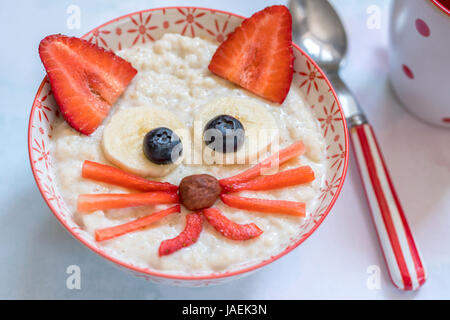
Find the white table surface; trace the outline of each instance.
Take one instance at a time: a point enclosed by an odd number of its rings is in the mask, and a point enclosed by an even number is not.
[[[61,0],[33,1],[2,1],[0,11],[2,42],[0,53],[0,93],[3,99],[0,111],[0,298],[25,299],[299,299],[413,299],[450,298],[450,131],[431,127],[418,121],[405,111],[394,98],[387,80],[388,65],[387,36],[390,1],[376,0],[333,0],[334,4],[345,21],[350,43],[348,64],[343,71],[343,77],[359,99],[376,131],[401,200],[428,269],[429,279],[418,292],[402,292],[394,288],[389,279],[379,247],[353,156],[350,157],[349,170],[343,190],[331,213],[317,231],[301,246],[280,260],[241,280],[220,286],[204,288],[177,288],[149,283],[121,271],[99,257],[70,236],[56,220],[39,194],[30,170],[27,148],[27,123],[32,100],[44,73],[37,51],[39,41],[46,35],[59,32],[79,36],[96,26],[120,15],[146,8],[179,5],[189,5],[209,7],[232,11],[247,16],[260,9],[278,1],[262,0],[253,1],[231,0],[222,1],[180,0]],[[66,289],[66,267],[77,264],[81,269],[81,290]],[[71,3],[81,7],[81,29],[71,30],[66,28],[67,8]],[[371,4],[381,8],[381,28],[373,30],[366,27],[368,16],[367,9]],[[377,264],[381,269],[380,289],[369,289],[366,284],[368,278],[367,267]]]

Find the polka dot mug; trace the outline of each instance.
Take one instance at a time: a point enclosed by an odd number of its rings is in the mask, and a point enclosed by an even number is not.
[[[390,24],[390,79],[394,90],[398,98],[408,110],[419,118],[431,124],[450,128],[450,0],[393,0]]]

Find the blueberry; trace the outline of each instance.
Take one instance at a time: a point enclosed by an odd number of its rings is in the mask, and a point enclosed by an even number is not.
[[[237,119],[228,115],[219,115],[208,122],[204,129],[203,140],[207,146],[216,151],[224,153],[235,152],[243,145],[245,136],[243,124]]]
[[[152,130],[147,133],[144,138],[143,145],[143,149],[144,153],[148,159],[152,162],[156,164],[168,164],[173,163],[181,156],[183,148],[182,147],[182,143],[180,139],[171,129],[163,127],[159,127]]]

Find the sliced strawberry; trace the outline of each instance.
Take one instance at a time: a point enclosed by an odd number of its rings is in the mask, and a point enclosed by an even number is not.
[[[301,202],[278,200],[257,199],[253,198],[248,198],[242,197],[226,194],[221,194],[221,199],[225,204],[231,207],[244,210],[260,212],[267,213],[274,213],[291,215],[296,216],[304,217],[306,213],[305,208],[305,203]]]
[[[153,191],[178,192],[178,186],[165,182],[152,181],[132,174],[117,168],[107,165],[85,160],[82,167],[82,177],[85,178],[120,186],[134,190],[148,192]]]
[[[176,251],[193,244],[197,241],[200,234],[202,230],[203,218],[201,214],[197,213],[191,213],[186,216],[186,225],[183,231],[176,237],[172,239],[165,240],[160,244],[159,251],[160,256],[168,255]]]
[[[310,166],[302,166],[300,167],[284,171],[271,175],[267,175],[261,176],[249,181],[245,182],[228,185],[222,188],[224,192],[236,192],[244,190],[251,190],[255,191],[264,190],[269,190],[283,188],[303,184],[308,183],[314,180],[315,178],[314,172]]]
[[[105,210],[123,208],[154,205],[161,204],[173,204],[179,202],[179,197],[177,193],[172,193],[156,191],[155,192],[124,194],[82,194],[78,196],[77,209],[80,212],[92,212],[98,210]]]
[[[289,91],[293,75],[292,23],[292,17],[287,7],[280,5],[265,8],[242,22],[241,26],[237,27],[217,49],[209,65],[209,70],[217,75],[237,84],[255,94],[274,102],[283,103]]]
[[[65,119],[73,128],[82,133],[88,135],[94,132],[108,114],[110,108],[126,88],[137,72],[130,63],[119,57],[112,52],[99,47],[83,39],[61,35],[50,35],[43,39],[39,46],[39,53],[47,73],[55,99]]]
[[[213,208],[203,209],[203,213],[209,223],[220,233],[227,238],[234,240],[248,240],[257,237],[263,233],[263,232],[257,225],[253,223],[242,225],[234,222],[230,220],[221,213],[219,209]]]

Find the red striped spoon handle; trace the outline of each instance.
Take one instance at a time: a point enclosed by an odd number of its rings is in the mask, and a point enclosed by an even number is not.
[[[385,164],[372,128],[369,124],[365,123],[351,127],[351,136],[354,150],[363,183],[372,214],[373,219],[391,278],[395,286],[403,290],[416,290],[426,281],[426,271],[404,213]]]

